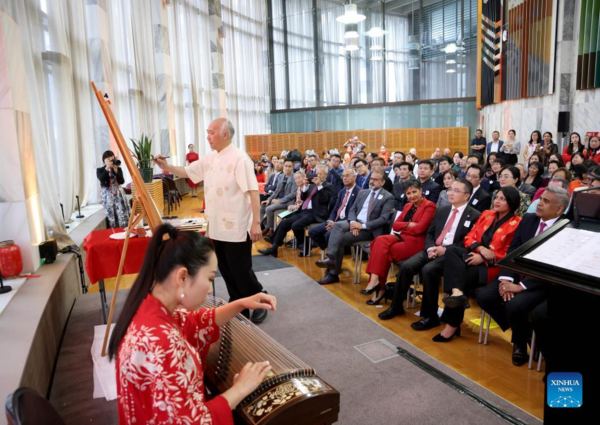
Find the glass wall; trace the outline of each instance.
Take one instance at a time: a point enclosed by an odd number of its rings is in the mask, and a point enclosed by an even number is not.
[[[475,97],[477,0],[399,0],[389,1],[355,0],[351,2],[365,19],[355,24],[339,23],[337,19],[346,15],[346,0],[267,0],[272,25],[269,32],[271,40],[271,94],[277,100],[272,103],[274,111],[313,107],[319,107]]]

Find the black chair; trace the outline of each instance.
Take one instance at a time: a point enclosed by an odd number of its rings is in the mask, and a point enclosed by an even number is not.
[[[165,203],[167,207],[168,211],[167,215],[170,215],[171,211],[171,207],[174,203],[174,201],[171,195],[169,190],[168,183],[165,179],[161,179],[163,188],[163,200]]]
[[[172,196],[173,200],[177,202],[178,206],[179,207],[180,207],[180,203],[182,199],[182,198],[178,189],[177,188],[175,183],[173,179],[169,178],[164,178],[163,180],[167,182],[169,194]]]
[[[64,425],[65,423],[48,400],[35,390],[30,388],[23,387],[18,389],[7,397],[5,408],[7,420],[9,425]]]

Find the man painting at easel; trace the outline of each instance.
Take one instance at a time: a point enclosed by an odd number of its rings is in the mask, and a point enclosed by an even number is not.
[[[260,204],[257,181],[254,174],[253,163],[247,154],[232,144],[232,140],[235,130],[231,122],[223,118],[218,118],[209,125],[207,132],[207,139],[213,151],[186,167],[170,165],[161,154],[156,157],[155,162],[158,166],[178,176],[186,177],[196,183],[204,180],[204,194],[206,202],[206,215],[208,223],[207,235],[214,243],[220,271],[224,279],[232,301],[253,295],[264,290],[252,269],[252,258],[251,254],[252,244],[261,238],[260,217]],[[267,310],[255,310],[252,315],[247,310],[242,313],[256,323],[262,322],[267,316]]]

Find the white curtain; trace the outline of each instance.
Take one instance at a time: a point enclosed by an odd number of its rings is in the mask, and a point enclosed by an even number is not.
[[[336,18],[344,14],[344,6],[336,2],[326,0],[322,0],[320,21],[322,38],[322,50],[321,54],[322,60],[322,69],[323,83],[321,88],[323,95],[323,106],[332,106],[348,104],[347,93],[347,65],[344,38],[344,25],[336,21]]]
[[[173,6],[167,9],[169,16],[169,30],[170,40],[178,40],[171,44],[171,57],[173,73],[173,100],[175,108],[175,131],[178,148],[178,152],[187,152],[188,144],[194,144],[198,153],[202,155],[211,150],[206,139],[206,130],[212,119],[218,115],[218,111],[213,109],[213,97],[211,89],[211,79],[209,31],[209,14],[207,0],[182,0],[174,2]],[[179,155],[180,166],[185,164],[185,155]]]
[[[406,47],[408,40],[408,18],[394,15],[388,15],[386,18],[386,73],[387,98],[387,102],[397,102],[409,100],[409,82],[408,59],[408,54]]]
[[[267,67],[265,62],[267,54],[266,11],[264,1],[230,0],[222,0],[222,16],[225,37],[223,41],[225,74],[225,88],[228,117],[237,129],[233,142],[242,149],[245,149],[245,135],[270,133],[268,110],[269,107]]]
[[[288,57],[290,100],[290,106],[292,109],[316,106],[315,67],[314,36],[312,6],[312,0],[297,0],[293,1],[288,1],[286,6],[287,18],[288,40]]]

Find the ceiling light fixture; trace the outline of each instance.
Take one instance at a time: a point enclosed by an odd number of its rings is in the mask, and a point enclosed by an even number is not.
[[[360,37],[359,36],[358,29],[358,25],[354,23],[350,24],[345,24],[345,29],[344,38],[348,39],[352,39]]]
[[[356,4],[345,4],[345,14],[337,18],[336,17],[336,21],[344,24],[356,24],[366,19],[366,16],[358,13]]]
[[[358,41],[358,39],[353,39],[347,39],[346,42],[345,50],[348,51],[355,51],[359,50]]]
[[[382,37],[386,32],[381,29],[383,28],[378,27],[374,27],[364,34],[370,37]]]

